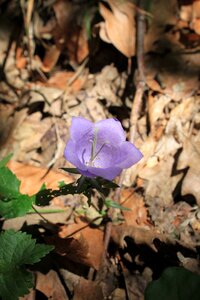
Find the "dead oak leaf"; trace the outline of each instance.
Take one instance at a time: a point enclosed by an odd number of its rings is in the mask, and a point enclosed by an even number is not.
[[[100,36],[103,41],[112,43],[117,49],[127,57],[132,57],[135,53],[135,12],[135,5],[128,1],[121,1],[107,0],[108,3],[111,9],[111,10],[101,3],[100,2],[99,7],[100,13],[105,20],[105,21],[98,24],[100,28]]]
[[[126,247],[125,237],[127,236],[132,238],[136,244],[145,244],[152,248],[153,250],[157,252],[157,250],[154,244],[154,239],[158,239],[162,241],[166,241],[167,239],[165,236],[158,232],[154,229],[150,229],[133,226],[121,225],[117,226],[113,226],[111,236],[112,240],[122,248]]]

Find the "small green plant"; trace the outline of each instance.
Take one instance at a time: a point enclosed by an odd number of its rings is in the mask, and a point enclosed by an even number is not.
[[[162,275],[159,279],[151,282],[146,289],[145,294],[145,300],[184,300],[200,300],[200,276],[189,271],[181,267],[170,267],[165,270]]]
[[[34,277],[32,273],[26,269],[28,265],[32,265],[40,261],[40,259],[50,252],[54,248],[49,245],[40,244],[36,244],[36,240],[32,239],[31,235],[25,233],[20,231],[16,232],[13,230],[6,230],[0,234],[0,292],[0,296],[2,300],[9,300],[7,299],[17,300],[19,296],[23,296],[24,294],[28,293],[29,289],[34,286]]]

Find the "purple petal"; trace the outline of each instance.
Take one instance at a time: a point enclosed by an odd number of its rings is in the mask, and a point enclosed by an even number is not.
[[[89,162],[91,158],[92,141],[91,139],[84,138],[82,139],[81,139],[76,143],[76,147],[75,152],[76,152],[79,159],[84,165],[87,165]]]
[[[84,170],[86,170],[87,169],[85,165],[82,163],[78,157],[77,153],[77,149],[75,148],[77,148],[76,143],[75,143],[70,139],[67,144],[64,151],[65,158],[71,163],[79,169]]]
[[[98,145],[97,143],[97,148],[96,153],[98,153],[95,158],[94,161],[94,166],[98,168],[108,168],[112,166],[113,166],[114,162],[118,160],[119,153],[119,149],[110,144]]]
[[[113,145],[119,144],[125,141],[126,138],[125,135],[124,131],[121,124],[118,120],[109,118],[111,119],[108,119],[97,122],[95,125],[95,128],[98,128],[97,137],[97,142],[99,141],[102,143],[109,143]]]
[[[72,120],[70,131],[71,139],[75,141],[78,141],[89,134],[93,132],[94,128],[94,124],[92,122],[81,117],[73,117]]]
[[[96,175],[94,176],[99,176],[105,179],[110,180],[114,179],[117,176],[121,173],[122,169],[123,168],[118,167],[102,168],[88,167],[88,171],[92,174]]]
[[[123,169],[124,168],[128,168],[137,163],[143,156],[142,153],[131,143],[129,142],[125,142],[121,144],[119,148],[120,157],[116,163],[116,167],[117,166]]]

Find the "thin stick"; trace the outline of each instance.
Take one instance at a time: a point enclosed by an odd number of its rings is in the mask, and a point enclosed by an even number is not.
[[[138,0],[138,5],[141,9],[137,11],[137,29],[136,33],[137,35],[136,52],[137,56],[138,74],[137,82],[136,87],[136,92],[133,103],[132,108],[130,119],[130,142],[134,143],[137,127],[137,122],[141,107],[142,103],[142,100],[146,84],[145,82],[144,65],[144,45],[145,23],[145,17],[143,12],[142,9],[144,6],[144,1],[146,0]]]

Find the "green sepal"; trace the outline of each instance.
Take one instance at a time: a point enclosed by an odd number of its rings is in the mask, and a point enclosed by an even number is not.
[[[111,208],[110,207],[122,210],[130,211],[132,210],[128,208],[121,205],[116,202],[111,200],[112,199],[106,199],[105,202],[104,202],[107,207],[107,208]]]
[[[66,172],[74,174],[80,174],[80,173],[77,168],[60,168]]]

